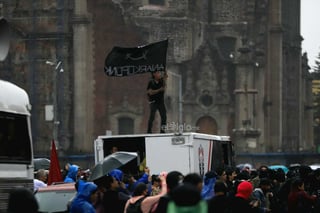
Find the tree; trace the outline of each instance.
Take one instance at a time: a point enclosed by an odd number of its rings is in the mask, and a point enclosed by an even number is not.
[[[318,88],[319,84],[315,82],[320,80],[320,53],[319,53],[315,61],[315,65],[312,69],[311,75],[313,80],[313,86],[314,106],[314,114],[313,118],[314,122],[314,142],[317,147],[318,150],[320,146],[320,88]]]
[[[315,66],[312,68],[313,72],[311,72],[311,74],[314,80],[320,80],[320,51],[315,61]]]

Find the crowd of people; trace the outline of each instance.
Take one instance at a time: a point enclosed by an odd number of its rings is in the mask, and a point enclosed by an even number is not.
[[[99,178],[92,181],[81,173],[79,167],[75,165],[69,165],[68,169],[64,176],[64,182],[74,182],[77,192],[76,196],[70,202],[69,208],[71,213],[90,212],[105,213],[103,212],[122,213],[149,212],[163,213],[167,212],[171,213],[188,212],[203,213],[208,212],[229,213],[233,212],[282,213],[311,213],[320,212],[320,169],[313,170],[307,166],[301,166],[286,173],[281,169],[273,170],[261,165],[256,171],[246,167],[241,169],[229,167],[217,168],[213,171],[209,171],[202,177],[197,173],[182,174],[178,171],[163,172],[157,175],[151,175],[150,170],[146,167],[143,173],[137,176],[126,174],[118,168]],[[40,180],[36,181],[38,187],[47,187],[44,185],[39,186],[38,181],[45,182],[44,173],[40,170],[37,175]],[[37,207],[33,202],[33,208]],[[8,205],[11,208],[16,207]]]
[[[240,170],[232,167],[218,168],[214,171],[208,171],[203,178],[198,173],[183,174],[178,171],[163,172],[159,175],[150,175],[147,167],[145,171],[139,178],[124,174],[121,170],[117,169],[102,177],[92,182],[98,187],[91,193],[97,193],[95,200],[91,200],[90,204],[93,212],[122,212],[126,213],[137,212],[168,212],[172,213],[185,212],[275,212],[287,213],[320,212],[318,195],[320,192],[320,169],[314,170],[307,166],[302,166],[295,170],[285,173],[282,169],[272,170],[266,166],[262,166],[256,170],[251,170],[247,168]],[[71,204],[71,212],[80,212],[78,211],[72,211],[74,205],[79,209],[81,205],[75,201]]]

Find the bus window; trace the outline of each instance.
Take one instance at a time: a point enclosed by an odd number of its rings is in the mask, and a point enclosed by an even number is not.
[[[28,121],[26,115],[13,114],[5,112],[0,112],[0,145],[1,149],[0,150],[0,163],[20,163],[31,164],[32,158],[32,153],[30,143],[30,139],[28,127]]]

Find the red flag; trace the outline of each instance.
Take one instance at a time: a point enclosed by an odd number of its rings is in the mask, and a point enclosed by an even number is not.
[[[56,150],[56,148],[54,140],[52,140],[51,148],[50,163],[49,173],[48,180],[48,185],[50,185],[55,182],[61,182],[63,181],[60,168],[58,157]]]

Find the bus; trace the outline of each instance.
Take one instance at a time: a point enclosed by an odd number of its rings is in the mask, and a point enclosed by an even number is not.
[[[33,150],[32,143],[30,114],[31,107],[28,95],[25,90],[12,83],[0,79],[0,212],[5,212],[7,208],[9,192],[13,187],[21,187],[33,189],[34,170],[33,163]]]

